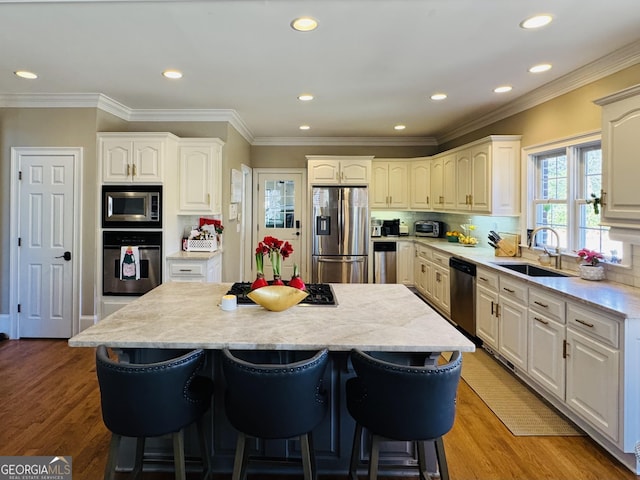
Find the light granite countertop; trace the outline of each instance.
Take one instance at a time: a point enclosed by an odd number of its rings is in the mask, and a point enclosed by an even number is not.
[[[329,349],[335,351],[347,351],[353,348],[374,351],[435,352],[446,351],[475,351],[475,345],[405,286],[396,284],[331,284],[339,304],[335,307],[299,305],[282,312],[270,312],[258,306],[240,306],[234,311],[223,311],[219,306],[221,298],[230,288],[230,283],[217,284],[170,282],[160,286],[70,339],[69,345],[75,347],[93,347],[103,344],[111,347],[132,348],[175,348],[301,350]]]
[[[168,255],[166,258],[172,260],[190,260],[194,261],[207,260],[223,253],[223,249],[217,249],[216,251],[210,252],[179,251]]]
[[[516,257],[496,257],[493,248],[482,246],[467,248],[462,245],[448,242],[444,239],[432,239],[421,237],[401,237],[400,240],[410,240],[427,245],[436,249],[471,262],[478,266],[490,269],[500,274],[506,274],[547,291],[561,295],[568,301],[574,301],[598,309],[622,319],[640,320],[640,289],[605,280],[601,281],[589,281],[565,271],[561,271],[568,277],[532,277],[501,267],[495,263],[517,263],[522,262],[536,264],[524,258]]]

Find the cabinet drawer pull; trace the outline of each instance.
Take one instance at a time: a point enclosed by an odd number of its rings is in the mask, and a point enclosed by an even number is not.
[[[575,321],[581,324],[590,328],[593,328],[594,326],[595,325],[582,320],[576,318]]]
[[[183,272],[192,272],[192,270],[190,269],[181,269],[178,271]]]
[[[549,322],[544,320],[537,317],[534,317],[535,320],[543,324],[548,325],[549,323]]]
[[[485,282],[488,282],[488,279],[484,277],[478,277],[479,279]]]
[[[541,303],[537,301],[534,301],[535,304],[540,306],[544,308],[548,308],[549,306],[546,304]]]
[[[515,291],[511,289],[504,287],[503,286],[503,290],[507,291],[509,293],[515,293]]]

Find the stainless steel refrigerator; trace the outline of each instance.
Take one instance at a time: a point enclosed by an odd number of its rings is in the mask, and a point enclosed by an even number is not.
[[[340,187],[325,186],[323,187],[313,187],[312,206],[313,236],[312,257],[312,278],[314,283],[367,283],[368,272],[369,224],[368,195],[367,187]]]

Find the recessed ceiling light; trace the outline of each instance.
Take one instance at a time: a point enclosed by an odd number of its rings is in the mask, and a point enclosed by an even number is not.
[[[315,30],[318,26],[318,22],[314,19],[310,17],[300,17],[295,19],[291,22],[291,26],[294,30],[304,32]]]
[[[39,75],[29,71],[19,70],[14,72],[15,75],[22,78],[27,79],[37,79]]]
[[[404,125],[395,125],[394,128],[396,130],[401,131],[399,130],[403,130],[407,127]]]
[[[310,130],[310,126],[308,125],[302,125],[298,128],[301,130]]]
[[[494,91],[496,93],[503,93],[510,92],[513,88],[514,87],[507,85],[503,85],[505,86],[500,86],[495,88]]]
[[[541,64],[531,67],[528,71],[531,73],[538,73],[545,72],[551,69],[553,67],[549,64]]]
[[[534,29],[542,27],[548,25],[553,19],[551,15],[545,14],[537,15],[526,19],[520,23],[520,27],[524,29]]]
[[[297,97],[300,101],[310,101],[314,99],[314,96],[310,94],[302,94]]]
[[[162,72],[163,76],[170,79],[179,79],[183,77],[183,73],[177,70],[166,70]]]
[[[443,100],[447,98],[447,95],[443,93],[438,93],[431,95],[431,99],[436,101]]]

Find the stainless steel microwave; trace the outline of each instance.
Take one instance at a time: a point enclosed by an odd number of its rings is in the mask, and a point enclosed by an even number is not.
[[[158,185],[103,185],[102,190],[102,228],[162,228],[162,186]]]
[[[443,226],[442,222],[436,221],[426,220],[424,221],[419,221],[415,222],[414,227],[415,235],[419,237],[434,237],[436,238],[442,236],[443,232]]]

